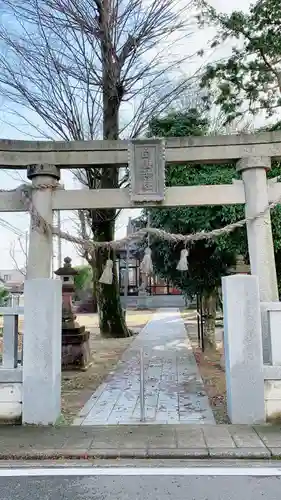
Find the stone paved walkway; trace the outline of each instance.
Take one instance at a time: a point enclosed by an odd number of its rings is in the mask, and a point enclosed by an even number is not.
[[[209,403],[186,332],[183,320],[178,309],[158,310],[125,352],[116,369],[98,389],[86,404],[75,421],[73,425],[129,424],[140,423],[140,349],[143,349],[145,377],[145,423],[188,424],[214,424],[215,422]]]

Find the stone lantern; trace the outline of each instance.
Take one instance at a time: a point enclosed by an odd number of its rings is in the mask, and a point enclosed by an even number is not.
[[[90,349],[89,340],[90,332],[85,330],[85,326],[80,326],[76,320],[76,316],[73,311],[72,298],[75,290],[74,283],[74,277],[79,273],[72,267],[70,258],[66,256],[63,267],[59,268],[55,273],[62,281],[62,368],[66,370],[75,369],[85,370],[89,367],[90,361]]]
[[[236,258],[236,263],[234,267],[230,268],[231,275],[232,274],[250,274],[250,265],[246,264],[243,256],[241,255],[237,255]]]

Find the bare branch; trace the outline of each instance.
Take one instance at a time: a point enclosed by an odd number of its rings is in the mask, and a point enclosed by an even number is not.
[[[26,274],[26,266],[23,268],[18,265],[18,263],[15,253],[16,255],[16,245],[14,241],[10,246],[9,254],[11,258],[16,270],[20,272],[25,278]],[[22,253],[25,257],[25,264],[27,261],[27,257],[26,250],[21,238],[19,237],[17,240],[18,243],[20,247],[20,249]]]
[[[115,139],[120,136],[135,137],[144,132],[151,117],[162,112],[169,107],[174,100],[193,87],[194,77],[186,76],[186,63],[194,56],[188,53],[182,55],[182,46],[191,35],[196,24],[192,17],[192,0],[153,0],[149,2],[143,0],[0,0],[2,23],[0,27],[0,92],[6,100],[6,106],[21,122],[33,127],[36,133],[49,139],[82,140],[106,137]],[[99,169],[84,169],[74,172],[81,184],[91,189],[124,186],[128,181],[128,173],[104,167]],[[81,231],[97,231],[103,221],[113,222],[118,214],[114,211],[102,211],[92,210],[78,215]]]

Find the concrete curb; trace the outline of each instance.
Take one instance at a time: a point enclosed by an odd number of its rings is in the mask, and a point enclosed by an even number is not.
[[[281,459],[280,448],[276,454],[273,450],[256,448],[249,449],[249,448],[223,448],[221,449],[165,449],[137,450],[125,449],[81,450],[33,450],[25,451],[19,450],[10,452],[4,451],[0,451],[0,460],[50,460],[67,459],[71,460],[110,459],[202,459],[250,459],[254,460],[267,459]]]

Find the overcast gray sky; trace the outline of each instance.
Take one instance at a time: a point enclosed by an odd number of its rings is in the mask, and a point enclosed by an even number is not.
[[[19,124],[16,119],[5,113],[3,108],[0,107],[0,116],[2,120],[0,123],[0,137],[10,139],[31,139],[23,132],[30,132],[27,128],[19,130]],[[12,269],[14,266],[10,254],[10,250],[11,244],[17,240],[17,236],[10,231],[3,229],[0,224],[0,249],[1,255],[0,270],[7,269]],[[240,9],[247,10],[249,6],[252,2],[248,0],[211,0],[211,4],[217,9],[226,12],[230,12],[234,9]],[[28,230],[29,224],[29,217],[25,214],[7,214],[1,213],[0,217],[12,224],[24,232]],[[191,53],[195,52],[205,45],[206,41],[211,35],[210,31],[206,32],[200,31],[191,38],[189,45],[185,48]],[[14,179],[5,172],[0,172],[0,183],[1,189],[10,189],[15,187],[21,183],[16,175]],[[129,215],[135,215],[135,211],[124,210],[117,225],[117,236],[123,236]],[[75,264],[81,263],[81,259],[76,256],[75,251],[69,243],[63,243],[63,255],[69,254],[73,259]],[[68,220],[71,214],[63,212],[61,218],[65,221],[64,226],[64,230],[71,230],[71,224]],[[16,244],[16,254],[18,263],[21,267],[24,263],[24,258],[18,244]],[[68,188],[73,187],[72,175],[65,173],[63,180]],[[188,66],[188,71],[192,71],[192,67],[200,64],[199,60]],[[226,56],[231,47],[227,46],[222,49]],[[12,124],[8,126],[6,120],[11,123],[12,119]]]
[[[249,7],[251,4],[256,3],[248,0],[210,0],[210,4],[218,10],[226,12],[230,12],[234,10],[242,10],[246,11]]]

